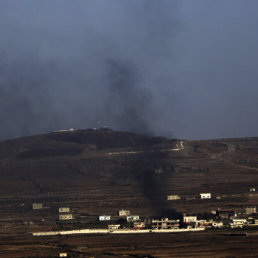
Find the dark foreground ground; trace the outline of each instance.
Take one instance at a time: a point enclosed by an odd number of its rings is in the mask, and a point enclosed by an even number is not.
[[[93,257],[97,258],[108,257],[258,257],[258,236],[253,230],[247,236],[241,235],[231,236],[229,231],[206,231],[208,232],[194,233],[153,234],[133,235],[89,235],[42,237],[33,237],[30,235],[14,235],[6,237],[1,237],[0,252],[0,257],[58,257],[60,252],[67,252],[69,257]],[[240,231],[232,231],[235,233]],[[243,230],[241,233],[247,232]]]

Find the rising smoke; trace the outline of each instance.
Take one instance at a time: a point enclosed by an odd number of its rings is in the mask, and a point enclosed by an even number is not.
[[[108,72],[107,85],[109,88],[108,90],[110,93],[108,100],[106,114],[107,116],[114,126],[119,125],[119,128],[122,130],[132,131],[150,135],[152,134],[152,130],[148,123],[151,113],[153,116],[152,107],[152,96],[151,92],[143,88],[141,84],[141,77],[138,71],[136,66],[134,66],[130,63],[126,62],[120,62],[113,60],[109,60],[107,63]]]
[[[19,1],[0,1],[0,53],[2,53],[0,61],[0,117],[1,121],[0,134],[1,139],[46,132],[62,128],[86,128],[96,126],[96,121],[101,120],[105,125],[114,129],[132,131],[151,134],[167,134],[168,129],[162,124],[156,122],[164,119],[157,115],[162,105],[162,87],[167,87],[166,83],[159,85],[162,75],[166,74],[169,68],[167,61],[170,57],[171,52],[170,45],[174,36],[174,4],[166,0],[119,1],[115,0],[107,1],[100,0],[92,1],[39,1],[35,0]]]
[[[0,122],[0,139],[3,139],[45,132],[62,128],[86,128],[96,126],[96,121],[101,120],[109,127],[116,129],[131,130],[158,135],[171,136],[171,131],[175,132],[175,137],[198,138],[252,136],[257,135],[258,121],[254,119],[258,105],[257,71],[258,61],[258,35],[256,31],[258,17],[256,13],[258,2],[251,0],[206,1],[178,0],[54,0],[0,0]],[[131,82],[126,82],[127,77]]]

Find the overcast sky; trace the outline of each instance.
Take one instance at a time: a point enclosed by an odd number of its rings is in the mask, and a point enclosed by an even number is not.
[[[0,139],[4,139],[42,133],[63,128],[84,128],[95,127],[98,120],[110,128],[179,138],[194,139],[258,136],[258,121],[257,117],[258,105],[258,0],[100,0],[0,0]]]

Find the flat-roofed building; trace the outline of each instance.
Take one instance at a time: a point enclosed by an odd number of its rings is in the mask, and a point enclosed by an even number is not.
[[[256,206],[252,207],[247,207],[245,208],[245,212],[247,215],[256,213]]]
[[[152,220],[152,221],[151,225],[153,229],[178,229],[179,227],[180,220],[171,220],[167,218],[159,220]]]
[[[167,198],[167,200],[178,200],[182,198],[178,195],[168,195]]]
[[[126,210],[122,209],[123,210],[119,210],[119,216],[129,216],[130,214],[130,210]]]
[[[224,226],[223,222],[221,221],[217,222],[215,221],[213,222],[212,223],[212,227],[217,228],[223,228]]]
[[[197,220],[197,216],[185,216],[184,215],[183,220],[185,223],[190,223],[198,221]]]
[[[60,207],[59,209],[59,213],[65,213],[70,212],[70,208],[68,207]]]
[[[200,198],[203,199],[211,199],[211,193],[200,193]]]
[[[43,204],[41,203],[33,203],[32,206],[33,210],[43,209]]]
[[[99,217],[99,221],[110,221],[111,220],[111,216],[109,215],[102,215],[100,216]]]
[[[220,217],[222,219],[228,219],[235,216],[236,211],[233,209],[217,209],[217,213],[216,215]]]
[[[245,219],[233,219],[231,224],[230,222],[230,227],[233,228],[243,228],[243,226],[247,224],[247,220]]]
[[[59,216],[59,220],[72,220],[73,218],[73,214],[60,214]]]
[[[127,216],[127,222],[131,222],[136,221],[140,219],[138,215],[129,215],[131,216]]]
[[[117,225],[108,225],[108,229],[111,230],[115,230],[120,228],[120,224],[115,224]]]

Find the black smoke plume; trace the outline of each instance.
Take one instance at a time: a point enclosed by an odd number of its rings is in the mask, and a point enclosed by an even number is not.
[[[100,120],[113,129],[168,136],[168,128],[170,112],[168,108],[171,97],[167,98],[170,87],[170,63],[176,25],[175,20],[175,4],[168,0],[135,0],[125,1],[115,0],[77,1],[61,0],[52,1],[28,0],[24,1],[15,0],[11,1],[0,1],[0,118],[1,122],[0,139],[4,139],[48,132],[53,130],[69,128],[82,129],[96,126],[96,121]],[[159,117],[154,113],[161,109]]]
[[[169,155],[169,152],[155,151],[149,151],[133,157],[128,156],[123,160],[124,164],[130,168],[129,176],[133,177],[133,180],[138,183],[142,193],[146,201],[146,206],[151,207],[153,215],[160,216],[158,217],[165,216],[166,212],[168,209],[166,197],[168,181],[172,174],[174,170],[174,168]]]
[[[121,62],[113,60],[109,60],[107,63],[108,75],[107,79],[108,85],[109,96],[107,104],[106,103],[107,109],[106,108],[108,120],[115,125],[118,125],[121,130],[125,130],[130,131],[151,135],[152,133],[151,129],[148,123],[148,120],[151,115],[153,115],[152,108],[152,95],[150,91],[145,88],[141,85],[141,77],[138,70],[136,66],[128,62]]]

